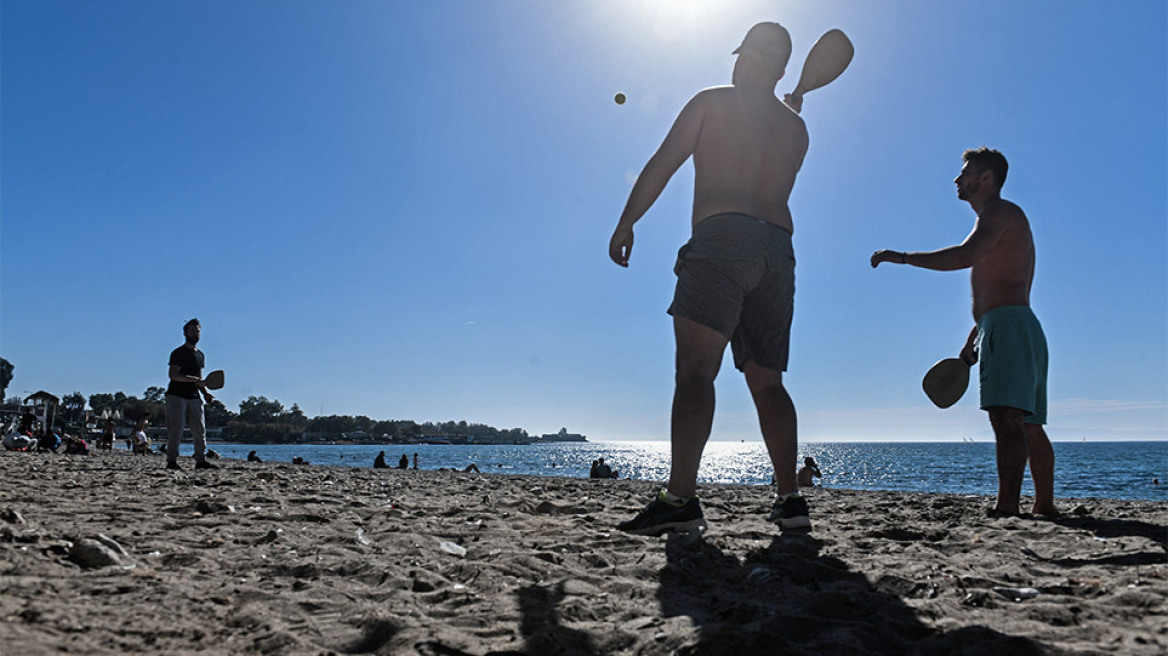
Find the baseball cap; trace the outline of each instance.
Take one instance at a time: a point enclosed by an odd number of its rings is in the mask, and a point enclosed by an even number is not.
[[[742,49],[752,49],[765,55],[774,57],[780,65],[785,66],[789,58],[792,46],[790,36],[787,30],[779,24],[774,22],[762,22],[755,25],[749,30],[741,44],[732,54],[739,54]]]

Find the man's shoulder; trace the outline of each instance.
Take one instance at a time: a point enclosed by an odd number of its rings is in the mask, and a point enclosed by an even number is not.
[[[729,85],[706,87],[695,94],[688,104],[689,107],[708,108],[726,106],[733,102],[736,106],[738,102],[738,93],[736,87]]]
[[[734,93],[735,87],[731,85],[719,85],[701,89],[694,97],[695,99],[700,98],[715,98],[728,96]]]
[[[743,106],[744,100],[741,90],[732,85],[709,87],[698,92],[689,102],[686,109],[711,110],[716,110],[723,108],[733,111]],[[806,133],[806,125],[801,116],[776,96],[771,94],[765,98],[773,105],[774,116],[788,126],[797,126],[796,129]],[[745,103],[756,103],[764,95],[753,95]]]
[[[1025,220],[1026,216],[1021,207],[1014,203],[1005,199],[998,199],[985,207],[979,216],[982,218],[991,218],[1009,220],[1013,220],[1020,219]]]
[[[204,357],[203,352],[197,348],[190,348],[184,344],[174,349],[170,355],[170,361],[175,362],[181,359],[184,360],[193,358],[197,360]]]

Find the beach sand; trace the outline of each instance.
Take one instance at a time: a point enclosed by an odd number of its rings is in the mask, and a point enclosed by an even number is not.
[[[1158,502],[1060,499],[1063,519],[987,518],[988,497],[815,489],[809,492],[814,530],[806,535],[782,535],[767,521],[771,488],[705,484],[700,490],[710,529],[703,536],[647,538],[621,534],[613,526],[638,511],[657,489],[652,482],[341,468],[219,460],[219,471],[194,471],[187,457],[180,472],[166,471],[162,457],[118,453],[71,456],[3,452],[0,459],[0,651],[6,654],[77,653],[484,654],[1162,654],[1168,652],[1168,506]]]

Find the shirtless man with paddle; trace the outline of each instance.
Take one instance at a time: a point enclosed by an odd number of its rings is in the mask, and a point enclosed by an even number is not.
[[[808,508],[796,485],[797,436],[795,407],[783,384],[782,372],[786,369],[794,290],[793,221],[787,202],[808,147],[807,130],[795,110],[775,98],[775,86],[783,76],[792,49],[788,31],[775,22],[752,26],[738,50],[731,85],[701,90],[683,109],[665,139],[637,179],[610,242],[609,255],[618,266],[627,267],[634,241],[633,226],[649,209],[678,168],[693,156],[695,177],[691,240],[680,250],[675,268],[679,280],[669,312],[673,317],[676,346],[676,373],[671,425],[672,459],[668,484],[637,516],[618,525],[621,531],[643,535],[700,530],[706,525],[695,490],[701,455],[711,430],[715,403],[714,384],[727,344],[731,344],[736,366],[743,371],[757,409],[761,430],[774,467],[778,494],[770,519],[784,530],[810,528]],[[842,66],[832,74],[818,76],[824,85],[842,72]],[[816,86],[804,85],[796,92],[800,103],[802,94]],[[845,67],[851,56],[832,58]]]
[[[970,365],[980,361],[981,407],[987,411],[996,439],[999,487],[995,512],[1018,515],[1022,482],[1028,459],[1036,495],[1033,514],[1057,515],[1053,499],[1054,453],[1043,427],[1047,412],[1046,386],[1048,357],[1046,341],[1040,324],[1030,307],[1030,292],[1035,269],[1035,249],[1028,219],[1019,207],[999,195],[1009,167],[1001,152],[983,148],[964,152],[964,166],[955,181],[959,199],[968,202],[977,214],[974,229],[960,245],[929,252],[876,251],[869,260],[873,268],[884,262],[944,271],[971,268],[974,326],[959,357]]]

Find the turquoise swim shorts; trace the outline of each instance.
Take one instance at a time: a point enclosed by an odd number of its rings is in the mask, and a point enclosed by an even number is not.
[[[1025,412],[1025,423],[1045,424],[1047,419],[1047,391],[1048,353],[1046,340],[1040,323],[1030,308],[1025,306],[1005,306],[989,310],[979,319],[976,343],[980,366],[980,404],[983,409],[999,406],[1016,408]]]

